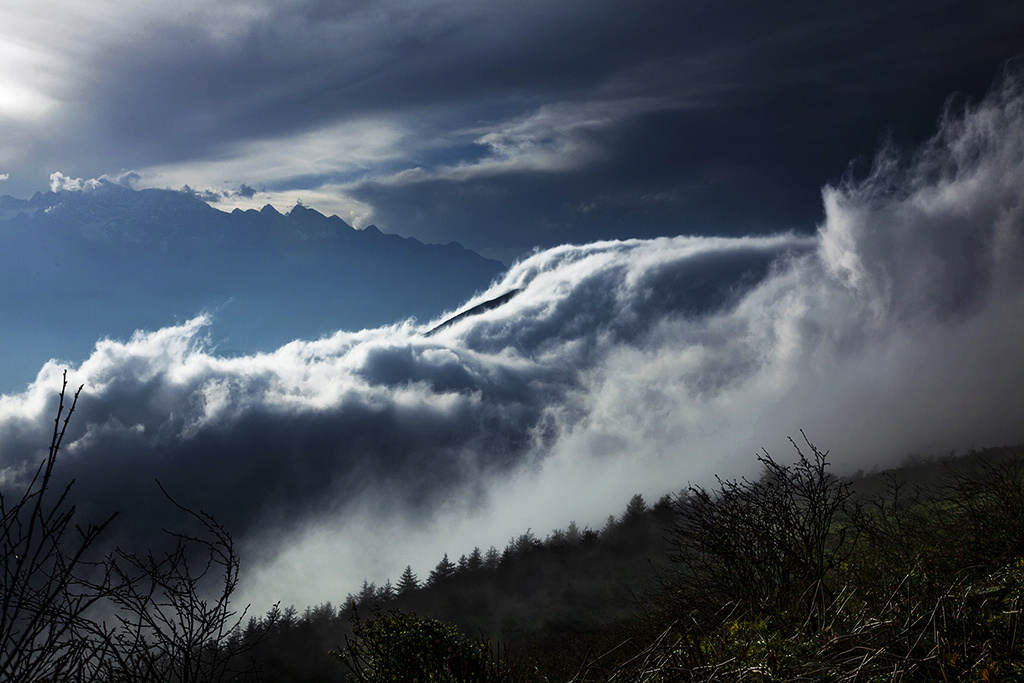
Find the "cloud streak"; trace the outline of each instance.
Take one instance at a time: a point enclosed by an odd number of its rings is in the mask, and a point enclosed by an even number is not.
[[[461,310],[519,289],[506,303],[463,318],[427,337],[441,319],[293,342],[270,353],[222,359],[204,341],[206,318],[116,341],[104,340],[70,375],[85,387],[68,439],[65,473],[78,479],[78,495],[91,514],[115,507],[126,512],[120,533],[129,540],[162,520],[149,483],[156,476],[185,503],[208,510],[234,529],[247,549],[246,596],[262,604],[281,598],[301,604],[339,598],[366,579],[394,578],[408,561],[424,572],[445,552],[457,554],[504,541],[529,527],[540,531],[576,520],[594,525],[638,491],[653,497],[711,475],[747,473],[760,445],[785,456],[784,437],[803,428],[846,469],[888,464],[906,454],[1021,441],[1024,418],[1017,399],[1024,366],[1024,99],[1019,78],[1010,78],[983,103],[946,113],[940,132],[912,155],[883,150],[868,177],[824,188],[825,217],[817,234],[735,238],[686,237],[599,242],[541,250],[515,264],[500,281]],[[53,361],[23,394],[0,397],[0,478],[16,482],[44,444],[61,366]]]

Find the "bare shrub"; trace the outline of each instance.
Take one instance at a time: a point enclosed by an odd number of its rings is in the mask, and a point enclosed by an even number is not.
[[[67,379],[65,371],[49,451],[21,493],[12,495],[5,485],[0,495],[0,683],[33,683],[47,681],[105,681],[123,683],[211,683],[257,679],[255,667],[247,654],[274,623],[268,618],[261,628],[243,635],[240,625],[247,611],[236,612],[229,603],[239,578],[239,560],[232,537],[212,516],[183,507],[163,491],[170,503],[183,513],[194,529],[193,533],[167,532],[169,551],[139,555],[118,549],[104,558],[97,542],[114,517],[83,527],[76,524],[76,509],[70,497],[74,481],[55,491],[54,472],[60,450],[81,391],[80,386],[65,412]]]
[[[791,439],[799,459],[792,465],[780,465],[766,451],[757,457],[764,470],[758,481],[718,479],[718,489],[711,491],[693,485],[676,500],[677,520],[670,532],[676,549],[671,557],[677,570],[672,583],[679,605],[709,615],[719,614],[724,604],[744,613],[809,620],[820,623],[837,590],[830,580],[835,569],[849,551],[846,520],[851,496],[849,485],[828,472],[827,452],[821,452],[801,433],[810,452],[809,456]]]
[[[140,555],[117,549],[108,565],[117,584],[109,600],[116,608],[117,628],[110,634],[111,652],[106,661],[106,674],[110,678],[129,683],[172,681],[179,683],[214,683],[257,679],[256,667],[248,654],[259,641],[260,633],[243,638],[241,628],[249,607],[237,612],[231,605],[231,598],[238,584],[240,563],[231,535],[209,514],[192,510],[177,502],[160,486],[167,500],[185,515],[195,528],[192,534],[165,531],[171,548],[161,553]]]
[[[69,498],[74,481],[55,491],[54,469],[70,418],[74,411],[82,388],[77,390],[65,414],[67,380],[65,372],[48,453],[19,497],[0,489],[0,554],[2,565],[2,592],[0,596],[0,681],[24,682],[59,678],[65,680],[81,677],[102,648],[96,641],[97,629],[88,616],[91,607],[104,595],[108,578],[102,573],[96,578],[98,564],[91,560],[90,552],[113,517],[94,525],[79,526],[76,522],[76,509]]]

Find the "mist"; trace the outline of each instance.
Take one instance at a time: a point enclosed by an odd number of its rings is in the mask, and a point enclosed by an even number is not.
[[[783,461],[792,455],[786,437],[804,430],[842,472],[888,466],[906,456],[1022,442],[1024,411],[1018,397],[1024,374],[1024,100],[1021,76],[1010,74],[984,101],[946,109],[934,137],[917,150],[881,149],[868,175],[822,189],[823,217],[816,232],[740,238],[681,237],[598,242],[545,249],[522,259],[464,306],[437,318],[290,342],[271,353],[224,358],[210,341],[217,320],[207,316],[121,340],[104,339],[83,362],[51,360],[24,392],[0,397],[0,484],[22,482],[47,446],[63,367],[72,386],[84,386],[67,438],[62,473],[76,479],[75,498],[84,516],[120,510],[117,542],[141,544],[166,517],[154,478],[184,504],[208,511],[233,531],[243,548],[242,600],[259,606],[340,601],[363,581],[395,580],[407,563],[423,576],[440,558],[504,543],[529,527],[540,536],[571,521],[597,526],[639,492],[649,499],[713,477],[753,474],[761,447]],[[515,290],[506,302],[426,334],[446,319]]]

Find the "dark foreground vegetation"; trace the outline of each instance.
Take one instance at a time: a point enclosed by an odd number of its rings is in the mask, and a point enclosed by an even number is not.
[[[272,624],[272,618],[263,619],[258,631],[242,632],[245,611],[237,612],[229,602],[238,582],[239,562],[230,534],[209,515],[185,508],[164,492],[167,502],[181,512],[181,531],[164,531],[151,550],[141,553],[105,545],[104,533],[114,518],[82,527],[71,497],[74,482],[59,487],[54,469],[69,421],[76,407],[81,387],[66,406],[66,372],[48,452],[23,491],[0,490],[0,682],[29,683],[62,681],[204,683],[258,679],[258,667],[250,654]]]
[[[690,487],[649,507],[639,494],[599,531],[570,525],[541,539],[528,530],[500,551],[475,549],[453,561],[446,555],[422,582],[408,567],[396,585],[367,583],[337,607],[327,602],[300,612],[291,607],[252,617],[230,605],[239,570],[230,535],[207,515],[179,506],[185,531],[166,534],[162,550],[139,555],[115,549],[93,558],[107,523],[78,529],[69,489],[52,491],[52,474],[67,418],[62,395],[49,455],[25,493],[0,492],[3,593],[0,602],[0,682],[61,681],[175,682],[264,681],[271,683],[350,681],[518,682],[719,681],[1024,681],[1024,455],[1020,448],[996,449],[906,465],[881,474],[840,479],[831,472],[826,453],[802,437],[788,466],[763,452],[757,480],[719,480],[713,488]]]

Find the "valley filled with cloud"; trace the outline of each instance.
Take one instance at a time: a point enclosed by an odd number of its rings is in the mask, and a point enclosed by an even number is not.
[[[785,459],[788,437],[802,429],[847,472],[892,464],[906,456],[1021,442],[1024,411],[1018,397],[1024,373],[1024,85],[1020,73],[1011,72],[983,101],[949,106],[935,135],[915,150],[881,149],[868,174],[827,185],[821,191],[824,217],[817,229],[736,237],[686,236],[609,240],[539,249],[521,259],[465,305],[428,321],[407,321],[291,342],[269,352],[221,356],[209,339],[218,317],[204,314],[173,326],[139,331],[129,339],[105,339],[68,371],[70,384],[85,386],[68,432],[62,475],[73,478],[81,513],[98,518],[119,509],[116,541],[142,543],[168,512],[154,480],[158,480],[184,504],[209,512],[231,529],[243,548],[242,598],[259,606],[339,600],[364,580],[396,579],[407,562],[422,573],[440,556],[500,544],[530,527],[540,534],[573,521],[596,526],[637,492],[653,498],[714,477],[751,475],[760,447]],[[9,486],[30,476],[49,441],[64,362],[50,361],[24,391],[0,396],[0,481]],[[526,118],[486,143],[509,163],[540,164],[548,157],[519,138],[532,124]],[[427,334],[450,316],[510,293],[507,301]],[[457,172],[486,173],[484,161]]]

